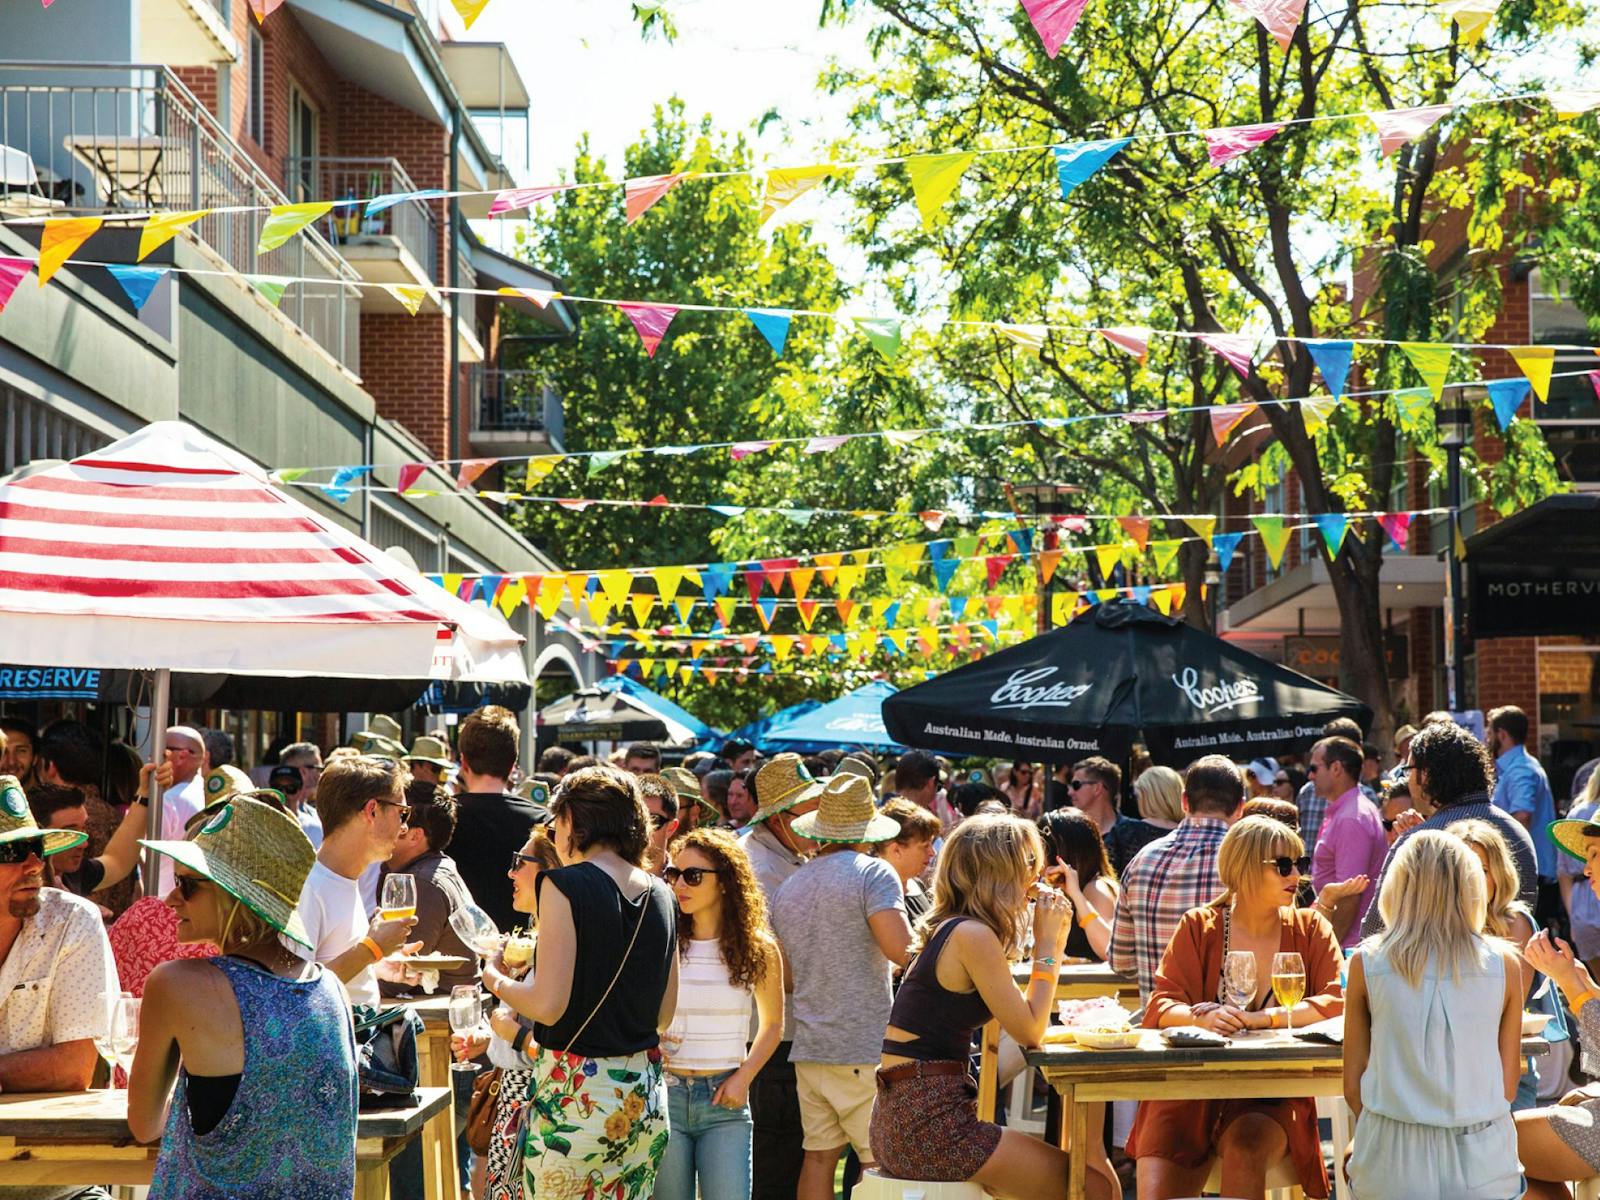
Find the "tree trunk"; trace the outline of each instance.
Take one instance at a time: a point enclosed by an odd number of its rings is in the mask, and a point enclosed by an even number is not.
[[[1391,740],[1395,725],[1384,644],[1383,617],[1378,578],[1382,563],[1381,533],[1373,526],[1368,526],[1365,541],[1349,535],[1338,557],[1329,566],[1330,578],[1340,613],[1341,637],[1340,687],[1369,706],[1374,714],[1371,728],[1367,731],[1369,739],[1386,746]]]

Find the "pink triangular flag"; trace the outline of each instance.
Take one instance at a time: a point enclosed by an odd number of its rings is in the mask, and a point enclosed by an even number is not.
[[[1258,339],[1249,335],[1233,334],[1200,334],[1199,340],[1226,360],[1242,378],[1248,378],[1251,370],[1252,356]]]
[[[1598,399],[1600,399],[1600,371],[1591,371],[1587,373]],[[0,300],[0,307],[3,307],[3,300]]]
[[[673,174],[629,179],[624,181],[626,222],[630,225],[686,177],[686,173]]]
[[[542,200],[561,191],[569,190],[573,185],[550,185],[501,190],[496,194],[487,215],[492,216],[507,212],[525,209]]]
[[[1148,344],[1151,332],[1148,328],[1120,326],[1118,327],[1102,328],[1096,331],[1113,344],[1136,357],[1142,364],[1145,360],[1148,352]]]
[[[0,257],[0,311],[3,311],[20,282],[35,265],[33,260],[24,258]]]
[[[408,463],[401,466],[399,470],[396,488],[397,492],[403,494],[410,489],[420,476],[424,473],[427,464],[421,463]]]
[[[675,306],[633,302],[620,302],[618,306],[636,330],[647,351],[647,355],[653,357],[679,308]]]
[[[1254,17],[1275,39],[1283,51],[1287,52],[1304,13],[1306,0],[1229,0],[1234,7]]]
[[[841,436],[821,436],[809,438],[802,451],[807,454],[812,454],[830,452],[844,445],[848,438]]]
[[[1452,106],[1447,104],[1377,112],[1368,114],[1378,132],[1384,157],[1393,154],[1403,145],[1427,132],[1437,122],[1452,111]]]
[[[1283,127],[1279,122],[1204,130],[1210,165],[1219,166],[1243,154],[1269,140]]]
[[[1120,414],[1121,419],[1130,424],[1147,424],[1165,419],[1169,415],[1163,410],[1141,410]]]
[[[1048,56],[1053,59],[1074,28],[1087,4],[1087,0],[1021,0],[1022,5],[1041,40]]]
[[[775,443],[769,440],[759,440],[738,443],[730,447],[730,454],[734,461],[741,461],[745,458],[771,448]]]
[[[493,458],[465,459],[460,465],[456,483],[459,489],[465,489],[490,467],[496,464],[498,460]]]
[[[1209,412],[1213,434],[1219,447],[1224,445],[1237,426],[1258,407],[1254,402],[1213,407]]]
[[[1395,546],[1402,552],[1406,550],[1411,513],[1388,513],[1377,516],[1378,522]]]

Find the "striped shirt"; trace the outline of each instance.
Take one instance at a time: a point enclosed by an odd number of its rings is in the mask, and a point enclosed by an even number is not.
[[[751,1028],[752,992],[733,986],[717,939],[691,940],[686,953],[680,958],[678,999],[674,1020],[663,1041],[670,1047],[667,1069],[700,1072],[734,1070],[742,1064],[746,1055],[746,1040]]]
[[[1120,880],[1120,893],[1116,904],[1108,960],[1114,970],[1125,975],[1137,975],[1142,1000],[1148,1001],[1165,951],[1182,918],[1190,910],[1214,901],[1223,891],[1217,868],[1218,850],[1229,825],[1220,817],[1188,817],[1171,833],[1146,845],[1132,860]]]

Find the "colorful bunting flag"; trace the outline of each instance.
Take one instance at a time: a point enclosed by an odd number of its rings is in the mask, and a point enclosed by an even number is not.
[[[627,450],[596,451],[589,456],[586,474],[586,478],[594,478],[629,454]]]
[[[1079,142],[1053,148],[1062,200],[1067,199],[1076,188],[1087,181],[1131,142],[1131,138]]]
[[[1335,400],[1343,397],[1353,354],[1353,342],[1343,340],[1307,339],[1303,344],[1322,376],[1325,384]]]
[[[1393,544],[1402,552],[1406,551],[1411,514],[1407,513],[1380,514],[1377,519],[1380,526]]]
[[[1486,381],[1486,389],[1499,427],[1502,432],[1508,428],[1530,390],[1530,381],[1525,378],[1512,378]]]
[[[1439,12],[1447,28],[1453,22],[1458,26],[1460,43],[1470,46],[1480,40],[1498,9],[1500,0],[1446,0],[1439,7]]]
[[[365,202],[364,216],[370,217],[381,213],[402,203],[445,198],[449,194],[443,189],[432,188],[405,192],[381,194]],[[352,206],[347,203],[340,206],[348,211]]]
[[[1327,549],[1329,560],[1337,558],[1348,529],[1348,519],[1343,513],[1325,513],[1316,515],[1315,521]]]
[[[428,293],[428,289],[422,286],[393,284],[383,284],[383,289],[388,295],[404,308],[408,315],[415,316]]]
[[[1286,527],[1285,519],[1280,516],[1256,516],[1251,518],[1260,536],[1266,551],[1270,565],[1275,570],[1279,568],[1293,531]]]
[[[108,263],[105,268],[117,281],[136,311],[142,309],[163,277],[167,274],[167,268]]]
[[[1282,51],[1287,52],[1304,13],[1306,0],[1231,0],[1232,6],[1254,17],[1278,43]]]
[[[1448,377],[1453,350],[1452,346],[1429,343],[1401,342],[1400,346],[1427,385],[1435,401],[1441,400],[1444,385]]]
[[[1132,355],[1142,364],[1146,361],[1151,331],[1147,328],[1123,326],[1098,329],[1098,333],[1114,345]]]
[[[97,217],[52,218],[45,221],[41,238],[38,266],[39,286],[43,287],[80,246],[101,227],[102,218]]]
[[[1453,106],[1447,104],[1385,111],[1368,114],[1378,132],[1383,155],[1390,156],[1408,142],[1424,134],[1441,119],[1452,111]]]
[[[258,256],[280,247],[301,230],[329,213],[334,206],[333,202],[310,202],[297,204],[275,206],[270,209],[268,217],[261,229],[256,250]]]
[[[1198,340],[1219,355],[1232,366],[1241,378],[1248,379],[1252,368],[1252,357],[1259,338],[1250,335],[1217,333],[1199,335]]]
[[[1121,560],[1123,551],[1122,544],[1096,546],[1093,550],[1102,578],[1108,578],[1111,572]]]
[[[422,463],[408,463],[400,466],[397,477],[396,490],[399,494],[405,494],[425,471],[428,464]]]
[[[765,193],[759,223],[763,225],[774,215],[792,203],[798,198],[836,174],[847,175],[849,171],[830,164],[820,164],[789,168],[781,168],[770,171],[767,176]]]
[[[1163,539],[1150,544],[1150,549],[1155,567],[1158,572],[1164,572],[1170,568],[1182,544],[1182,539]]]
[[[1040,578],[1042,583],[1048,584],[1053,577],[1065,552],[1060,549],[1045,549],[1039,553],[1039,564]]]
[[[1008,324],[1002,323],[994,326],[996,331],[1030,353],[1037,355],[1041,352],[1044,343],[1049,334],[1049,326],[1041,324]]]
[[[622,302],[617,305],[636,330],[647,351],[647,355],[653,358],[679,307],[642,302]]]
[[[561,293],[553,290],[505,286],[496,289],[497,294],[517,297],[528,301],[540,310],[545,309],[555,299],[560,297]]]
[[[1148,542],[1151,522],[1149,518],[1140,516],[1125,516],[1116,518],[1117,523],[1136,545],[1140,553],[1143,553]]]
[[[1527,378],[1536,397],[1542,402],[1548,402],[1548,395],[1555,354],[1554,348],[1549,346],[1522,346],[1509,348],[1510,355]]]
[[[264,23],[265,19],[278,9],[285,0],[247,0],[248,6],[259,24]]]
[[[1559,120],[1572,119],[1600,106],[1600,89],[1585,90],[1577,89],[1549,91],[1545,95],[1551,103]]]
[[[245,274],[241,277],[248,283],[274,308],[278,307],[288,286],[295,281],[291,278],[278,276]]]
[[[988,588],[992,590],[1006,569],[1014,559],[1015,555],[1003,554],[1001,555],[992,555],[985,558],[986,579]]]
[[[830,452],[839,448],[849,439],[843,436],[825,436],[809,438],[803,449],[803,454],[812,454]]]
[[[776,444],[773,440],[756,440],[737,443],[730,446],[730,455],[734,461],[741,461],[746,458],[769,449]]]
[[[1310,397],[1300,401],[1300,412],[1306,435],[1314,440],[1328,425],[1330,416],[1340,401],[1330,397]]]
[[[624,568],[614,568],[596,572],[595,575],[606,598],[613,607],[621,607],[629,595],[632,587],[633,577],[630,571]]]
[[[566,457],[561,455],[532,457],[527,461],[524,487],[530,491],[535,490],[542,481],[550,475]]]
[[[698,602],[695,597],[691,595],[674,599],[672,603],[682,623],[688,623],[692,613]]]
[[[477,458],[464,460],[460,464],[456,482],[457,489],[466,489],[483,474],[486,470],[495,465],[498,460],[493,458]]]
[[[470,29],[487,5],[488,0],[451,0],[452,5],[462,20],[465,28]]]
[[[925,230],[931,230],[966,169],[976,157],[972,152],[952,153],[914,156],[906,159],[905,164],[910,179],[914,197]]]
[[[192,210],[180,212],[158,213],[147,218],[142,228],[136,261],[141,261],[152,252],[169,241],[181,230],[208,214],[209,210]]]
[[[1218,447],[1223,446],[1236,428],[1258,407],[1254,402],[1216,406],[1209,410],[1210,425]]]
[[[631,225],[686,177],[686,173],[678,173],[629,179],[624,181],[626,223]]]
[[[902,340],[902,320],[897,317],[856,317],[853,322],[865,335],[872,346],[886,362],[894,362],[900,353]]]
[[[1209,161],[1212,166],[1220,166],[1244,154],[1269,140],[1284,127],[1281,123],[1266,123],[1204,130],[1203,134],[1207,147]]]
[[[329,483],[321,488],[326,494],[340,504],[345,503],[354,492],[349,485],[371,473],[374,468],[368,464],[360,466],[346,466],[338,468]]]
[[[1021,0],[1022,6],[1039,37],[1048,56],[1054,59],[1080,18],[1089,0]]]
[[[505,189],[496,193],[488,211],[490,218],[503,213],[527,209],[533,205],[559,192],[570,189],[573,185],[547,185],[522,188]],[[368,212],[372,211],[369,205]]]
[[[1433,397],[1428,388],[1411,388],[1394,392],[1392,398],[1400,427],[1409,432],[1418,433],[1426,429],[1432,422]]]
[[[789,310],[773,309],[747,309],[744,313],[778,356],[783,354],[793,314]]]
[[[1216,534],[1211,544],[1218,557],[1219,569],[1220,573],[1226,573],[1231,563],[1244,534],[1240,532]]]

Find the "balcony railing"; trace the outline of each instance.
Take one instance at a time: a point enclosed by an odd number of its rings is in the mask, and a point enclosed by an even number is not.
[[[541,435],[558,448],[564,442],[564,416],[561,398],[543,373],[529,370],[503,370],[478,366],[467,368],[469,394],[474,419],[473,432],[488,433]]]
[[[316,157],[292,157],[286,160],[285,176],[289,190],[297,202],[354,200],[419,191],[399,162],[392,158]],[[336,246],[365,237],[392,236],[412,255],[430,282],[440,283],[437,273],[439,222],[426,202],[409,199],[367,216],[360,204],[337,208],[318,226]]]
[[[286,276],[312,281],[292,284],[284,293],[278,309],[353,373],[359,369],[359,276],[318,232],[309,229],[276,250],[258,256],[254,251],[268,213],[260,208],[290,201],[176,76],[161,66],[89,63],[0,61],[0,144],[27,152],[37,168],[39,185],[0,182],[0,202],[44,215],[156,210],[214,210],[188,228],[239,273]]]

